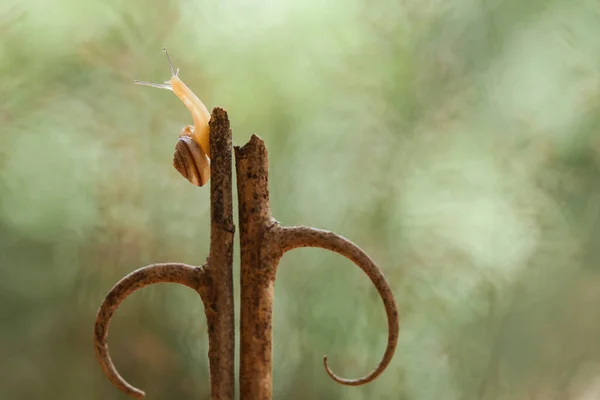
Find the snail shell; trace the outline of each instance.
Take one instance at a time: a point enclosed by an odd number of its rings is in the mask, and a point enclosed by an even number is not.
[[[210,159],[192,137],[194,128],[191,126],[186,126],[181,132],[178,140],[176,144],[173,161],[173,165],[177,171],[191,183],[200,187],[205,185],[210,180]]]
[[[191,183],[200,187],[206,184],[210,178],[210,163],[209,126],[210,114],[203,102],[178,78],[179,68],[175,68],[165,47],[164,51],[170,66],[172,76],[170,80],[163,83],[155,83],[136,80],[133,82],[136,84],[170,90],[184,103],[191,113],[194,121],[194,126],[189,125],[183,128],[176,145],[173,163],[175,169]]]

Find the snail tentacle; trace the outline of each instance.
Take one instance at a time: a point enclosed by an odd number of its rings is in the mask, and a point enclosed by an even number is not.
[[[188,181],[197,186],[204,186],[210,178],[210,132],[209,123],[211,115],[204,103],[196,96],[178,76],[179,68],[175,68],[166,48],[163,48],[168,61],[172,77],[162,84],[136,80],[135,84],[170,90],[181,100],[191,113],[195,125],[184,128],[177,143],[173,165]]]

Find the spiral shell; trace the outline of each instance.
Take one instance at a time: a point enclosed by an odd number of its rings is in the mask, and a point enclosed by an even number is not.
[[[182,131],[176,145],[173,161],[173,165],[178,172],[190,182],[195,185],[201,187],[205,185],[210,180],[210,159],[192,137],[193,127],[187,125]]]

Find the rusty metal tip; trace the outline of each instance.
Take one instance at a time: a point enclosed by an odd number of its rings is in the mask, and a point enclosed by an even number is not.
[[[252,134],[250,139],[245,145],[241,146],[234,146],[234,150],[237,157],[241,157],[242,158],[246,157],[246,153],[252,153],[253,149],[257,147],[265,147],[264,141],[256,134]],[[266,147],[265,149],[266,152]]]
[[[214,107],[211,114],[216,116],[220,118],[228,118],[228,116],[227,112],[224,108],[220,107]]]
[[[138,390],[138,391],[134,393],[129,393],[130,397],[137,399],[141,399],[145,398],[145,392],[140,390]]]
[[[328,364],[328,359],[327,355],[323,355],[323,361],[324,367],[327,373],[331,379],[338,383],[346,385],[353,385],[354,382],[340,377],[335,374],[331,369]]]
[[[377,369],[368,375],[361,378],[353,379],[342,378],[334,373],[329,366],[326,354],[323,358],[323,361],[326,372],[332,380],[340,384],[347,386],[360,386],[368,383],[372,381],[378,377],[383,370]]]
[[[256,143],[264,143],[264,141],[260,138],[261,137],[255,134],[252,134],[251,138],[250,139],[251,144],[253,141],[256,145]]]

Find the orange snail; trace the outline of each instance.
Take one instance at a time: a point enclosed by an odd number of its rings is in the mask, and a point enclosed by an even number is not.
[[[174,156],[173,164],[177,171],[193,184],[198,186],[202,186],[206,184],[210,178],[210,158],[209,135],[209,127],[210,113],[204,104],[187,86],[178,76],[179,68],[174,68],[166,48],[164,50],[171,70],[172,76],[170,80],[166,81],[162,84],[135,80],[134,84],[149,86],[173,91],[178,98],[184,103],[192,115],[194,125],[189,125],[183,128],[178,139]]]

